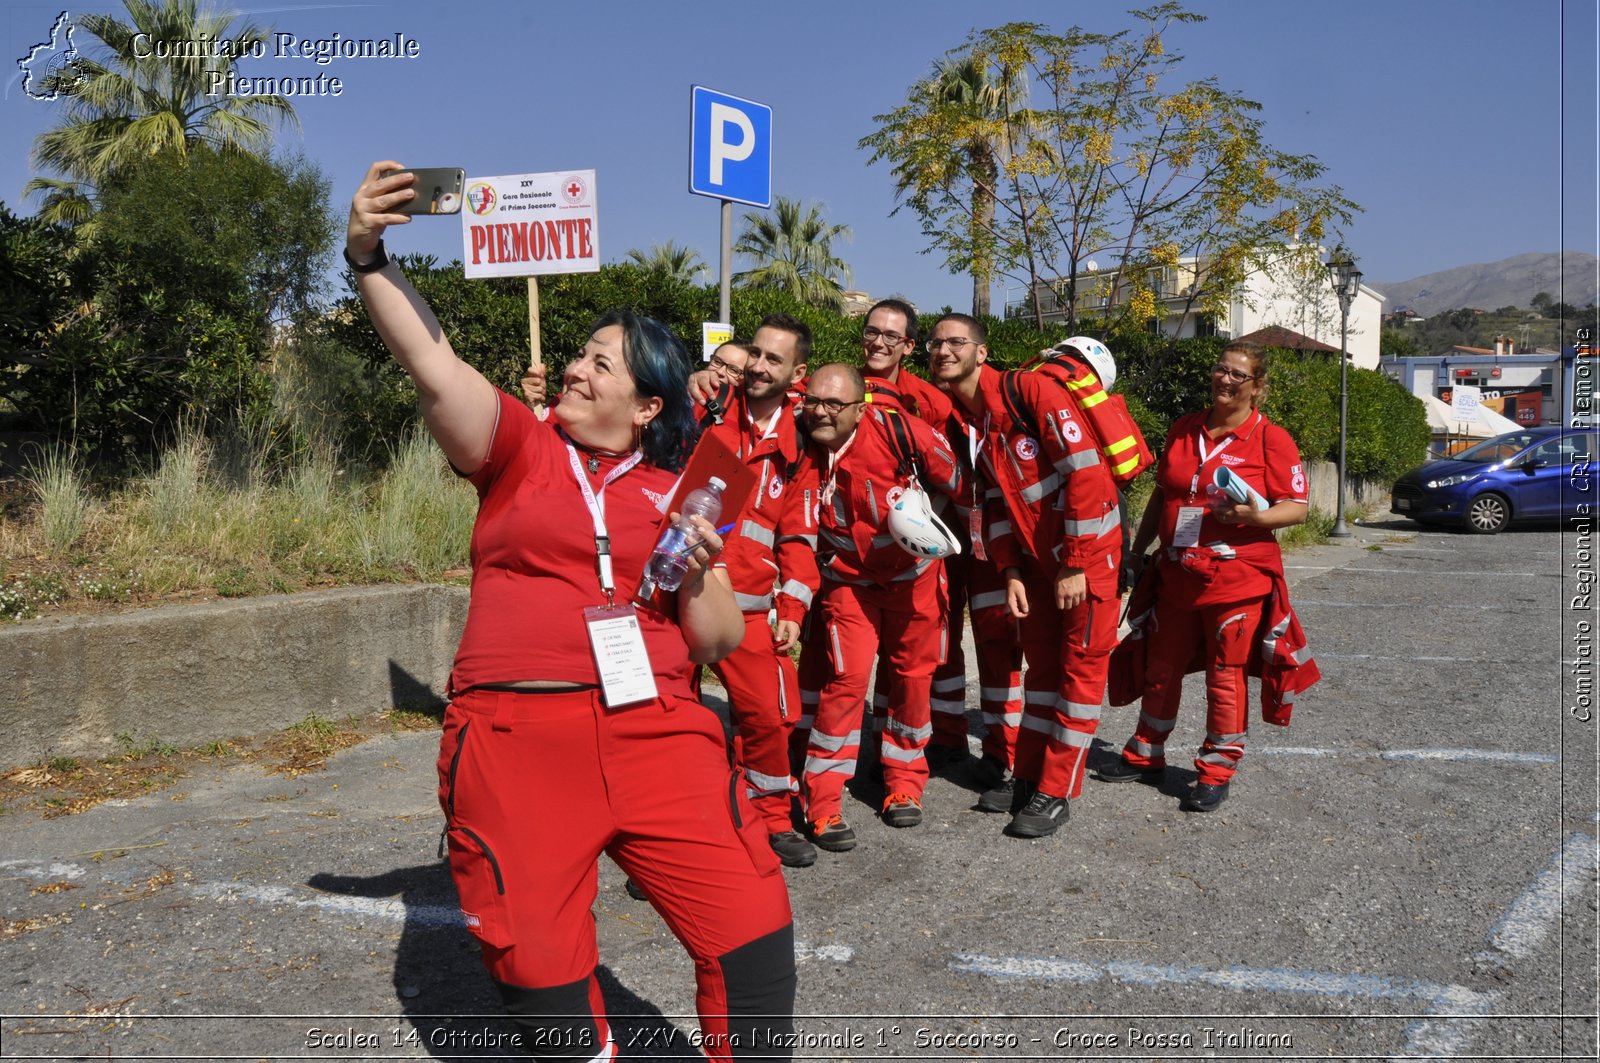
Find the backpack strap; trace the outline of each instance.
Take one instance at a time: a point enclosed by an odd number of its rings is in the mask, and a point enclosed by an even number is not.
[[[731,405],[732,399],[732,390],[729,384],[725,383],[720,385],[716,393],[708,397],[703,407],[704,411],[699,420],[700,428],[705,429],[714,424],[719,425],[723,423]]]
[[[1009,370],[1002,373],[1002,396],[1007,411],[1014,421],[1021,426],[1026,434],[1036,439],[1040,437],[1040,430],[1035,418],[1023,398],[1017,376],[1026,370]]]
[[[920,473],[916,459],[916,453],[902,412],[896,409],[884,408],[880,412],[890,430],[889,440],[891,450],[898,461],[898,471],[903,476],[917,476],[920,480]]]

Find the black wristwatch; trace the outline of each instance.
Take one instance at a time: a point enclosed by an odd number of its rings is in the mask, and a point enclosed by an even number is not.
[[[359,274],[373,273],[382,269],[390,263],[383,241],[380,239],[375,246],[376,258],[366,263],[359,263],[352,258],[347,244],[343,251],[343,257],[352,270]]]

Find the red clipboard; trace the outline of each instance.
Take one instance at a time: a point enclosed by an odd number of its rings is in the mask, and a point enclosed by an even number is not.
[[[665,529],[671,514],[681,512],[683,501],[689,492],[705,485],[714,477],[721,479],[725,485],[722,495],[723,505],[719,526],[736,523],[757,484],[757,476],[728,446],[715,436],[708,433],[703,435],[665,506],[657,528],[657,539]],[[635,601],[659,612],[663,610],[662,593],[658,590],[648,597],[635,596]],[[724,541],[737,532],[731,529],[724,537]]]
[[[681,511],[683,501],[689,492],[704,486],[714,477],[723,480],[721,525],[737,520],[758,482],[753,470],[717,436],[706,432],[700,439],[663,512],[661,527],[665,526],[667,515]]]

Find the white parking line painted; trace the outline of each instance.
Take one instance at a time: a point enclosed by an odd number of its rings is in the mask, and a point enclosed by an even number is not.
[[[1295,598],[1293,604],[1297,610],[1309,606],[1328,608],[1393,609],[1402,609],[1432,612],[1439,610],[1488,611],[1505,612],[1505,605],[1501,603],[1473,604],[1430,604],[1423,606],[1411,603],[1381,603],[1326,601],[1311,599]]]
[[[1572,900],[1581,891],[1591,889],[1591,880],[1597,869],[1596,838],[1581,832],[1574,832],[1565,844],[1490,930],[1487,936],[1488,949],[1477,957],[1481,961],[1502,967],[1511,960],[1525,959],[1537,949],[1554,925],[1560,921],[1565,903]]]
[[[1123,961],[1087,962],[1044,957],[994,957],[957,951],[948,965],[953,971],[1003,979],[1025,979],[1086,984],[1107,979],[1131,985],[1150,987],[1164,984],[1205,985],[1237,992],[1271,992],[1392,1001],[1419,1002],[1430,1005],[1449,1000],[1486,1007],[1498,996],[1495,992],[1479,993],[1460,986],[1387,976],[1350,974],[1287,968],[1252,968],[1240,966],[1218,969],[1195,966],[1184,967]]]
[[[466,928],[460,909],[453,905],[410,904],[396,899],[317,893],[309,895],[288,887],[212,882],[175,884],[188,892],[216,901],[233,902],[237,901],[318,911],[341,917],[390,921],[414,927],[435,928]],[[87,870],[77,865],[18,860],[0,862],[0,868],[41,880],[82,879]],[[796,962],[813,959],[836,963],[848,963],[854,959],[853,946],[834,944],[813,946],[797,940],[795,947]]]
[[[1393,568],[1344,566],[1337,569],[1341,572],[1372,574],[1391,574],[1418,575],[1434,581],[1442,576],[1439,571],[1419,568]],[[1474,570],[1472,576],[1474,580],[1484,577],[1530,578],[1535,577],[1559,578],[1560,572],[1530,572],[1486,571]]]
[[[1411,655],[1350,654],[1332,653],[1318,651],[1313,654],[1319,660],[1364,660],[1439,663],[1463,663],[1485,665],[1531,664],[1555,663],[1523,658],[1513,660],[1503,660],[1475,657]]]
[[[1256,746],[1253,751],[1264,755],[1360,758],[1376,757],[1383,760],[1422,760],[1476,762],[1501,762],[1511,764],[1557,764],[1562,760],[1558,754],[1468,749],[1413,749],[1379,750],[1334,749],[1311,747]]]
[[[1560,764],[1561,757],[1556,754],[1464,749],[1410,749],[1385,751],[1379,754],[1382,760],[1437,760],[1471,762],[1494,762],[1536,764]]]
[[[1503,969],[1511,960],[1525,959],[1535,951],[1562,916],[1563,905],[1581,891],[1587,891],[1597,868],[1597,845],[1595,837],[1576,831],[1487,933],[1488,949],[1475,956],[1476,961]],[[1431,1015],[1446,1007],[1454,1018],[1446,1024],[1430,1018],[1410,1024],[1402,1054],[1394,1059],[1455,1058],[1466,1054],[1474,1037],[1486,1024],[1466,1017],[1474,1015],[1491,1016],[1495,993],[1465,995],[1443,994],[1427,1009]]]
[[[1450,986],[1425,1008],[1426,1014],[1439,1017],[1419,1020],[1408,1025],[1402,1053],[1392,1060],[1441,1059],[1454,1059],[1464,1056],[1475,1036],[1487,1023],[1467,1017],[1480,1015],[1489,1018],[1498,994],[1462,991],[1456,986]]]

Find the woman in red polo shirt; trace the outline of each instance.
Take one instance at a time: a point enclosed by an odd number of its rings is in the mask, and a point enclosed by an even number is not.
[[[616,1056],[595,971],[598,960],[593,916],[599,855],[604,852],[639,883],[695,961],[702,1042],[712,1059],[783,1058],[795,988],[792,923],[780,866],[728,760],[722,725],[689,690],[693,665],[721,659],[739,643],[745,626],[724,570],[710,567],[723,542],[704,520],[684,585],[657,610],[630,605],[653,547],[660,502],[669,494],[698,433],[686,389],[689,361],[683,348],[659,322],[623,312],[603,316],[565,374],[553,418],[544,422],[456,356],[435,317],[383,251],[384,228],[410,220],[391,209],[413,196],[412,177],[392,161],[372,166],[352,203],[345,254],[377,331],[418,388],[425,424],[449,460],[477,489],[481,504],[472,535],[472,589],[467,622],[453,670],[438,768],[452,873],[466,922],[528,1050],[537,1058],[605,1060]]]
[[[1185,811],[1210,812],[1223,802],[1243,752],[1248,720],[1246,667],[1274,586],[1283,587],[1282,557],[1273,531],[1304,522],[1308,512],[1307,481],[1297,446],[1287,432],[1270,422],[1257,408],[1267,389],[1265,351],[1254,342],[1236,341],[1228,345],[1211,374],[1211,407],[1175,421],[1157,470],[1157,483],[1133,542],[1133,557],[1141,558],[1159,531],[1158,582],[1153,620],[1144,628],[1148,642],[1140,720],[1120,759],[1097,774],[1106,781],[1159,783],[1166,765],[1165,741],[1176,720],[1184,672],[1203,653],[1207,695],[1207,734],[1195,761],[1199,779],[1182,804]],[[1215,489],[1218,469],[1254,488],[1267,504],[1234,503]]]

